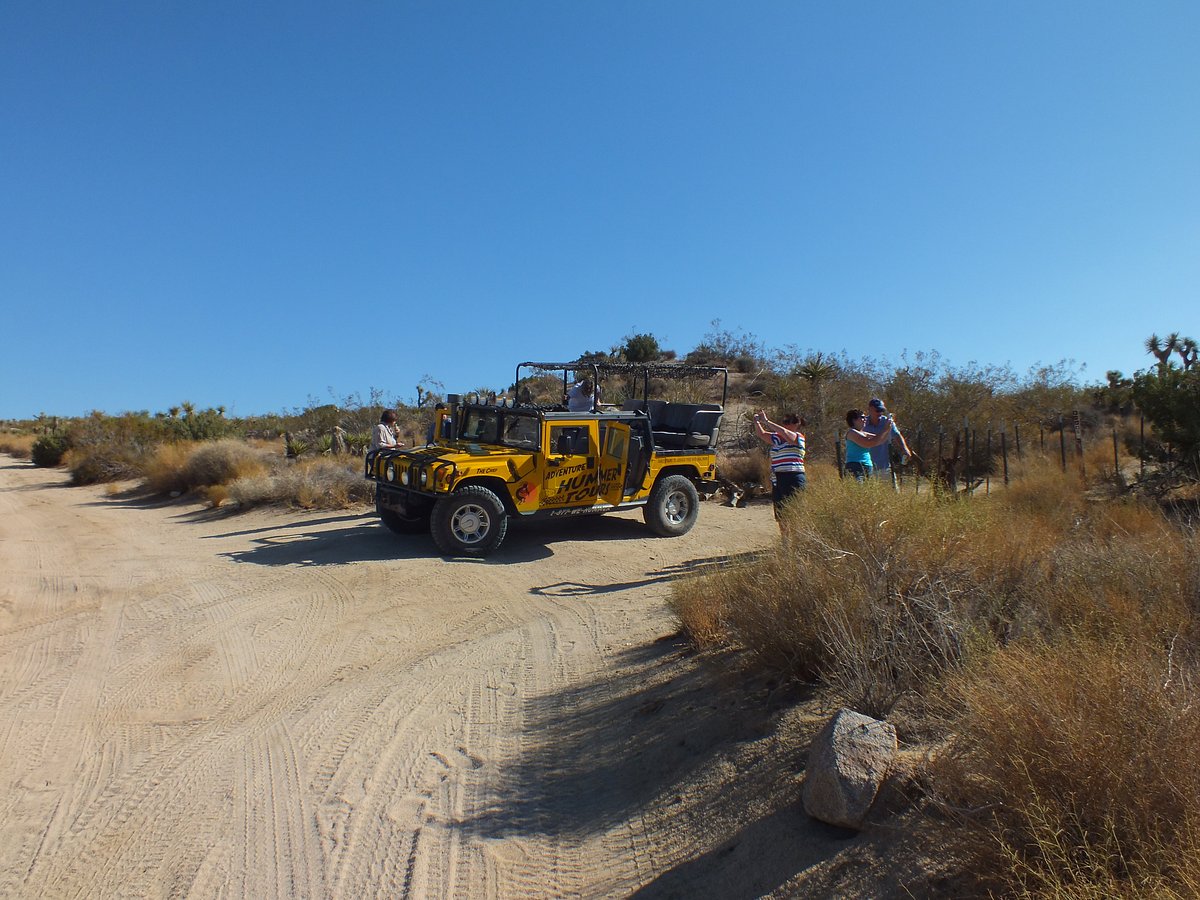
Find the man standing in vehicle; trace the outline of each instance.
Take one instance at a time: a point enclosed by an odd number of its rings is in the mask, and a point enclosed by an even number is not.
[[[898,441],[905,461],[911,456],[911,452],[902,434],[880,398],[872,398],[868,404],[868,418],[862,430],[873,436],[878,435],[889,429],[893,432],[891,438],[883,443],[869,449],[872,462],[872,479],[884,480],[896,485],[891,467],[890,450],[892,443]]]
[[[599,392],[596,388],[591,376],[585,376],[582,380],[574,385],[565,392],[565,399],[568,410],[572,412],[593,412],[599,400]]]

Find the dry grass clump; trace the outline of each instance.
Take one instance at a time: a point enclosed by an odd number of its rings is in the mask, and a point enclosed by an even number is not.
[[[269,455],[239,440],[220,440],[199,444],[188,457],[184,469],[185,477],[190,487],[207,487],[217,485],[227,485],[241,478],[252,476],[266,470],[270,460]]]
[[[33,445],[37,439],[37,435],[27,434],[4,433],[0,435],[0,452],[19,459],[30,459]]]
[[[1066,897],[1200,896],[1200,722],[1196,693],[1194,648],[1177,641],[1164,647],[1117,646],[1086,640],[1051,646],[1011,646],[951,680],[946,689],[955,737],[934,765],[935,785],[953,807],[970,813],[955,822],[956,841],[969,849],[975,871],[989,872],[1005,894]]]
[[[245,506],[276,504],[302,508],[342,508],[372,500],[371,484],[362,477],[358,458],[321,457],[294,462],[287,461],[272,444],[234,439],[221,439],[212,441],[166,443],[157,445],[141,461],[138,472],[147,488],[157,493],[171,494],[200,493],[215,507],[229,501]]]
[[[730,569],[709,578],[681,583],[672,602],[686,629],[704,643],[732,643],[749,648],[768,665],[801,679],[819,682],[863,712],[886,714],[905,692],[919,691],[924,683],[966,653],[982,623],[990,629],[998,613],[988,608],[997,601],[972,569],[971,556],[984,510],[983,504],[937,503],[928,495],[897,495],[884,485],[818,479],[788,508],[783,542],[752,567]]]
[[[722,453],[718,456],[718,471],[722,477],[740,485],[750,483],[769,484],[770,468],[768,459],[764,453],[757,451]]]
[[[225,439],[207,442],[166,444],[159,446],[145,467],[145,484],[159,493],[183,493],[200,490],[215,507],[231,501],[243,506],[276,504],[301,508],[343,508],[372,500],[371,484],[362,477],[360,460],[353,458],[321,457],[294,462],[286,461],[274,446],[258,442]]]
[[[1155,506],[1135,500],[1088,500],[1077,474],[1033,467],[1008,490],[970,500],[893,492],[885,486],[818,479],[788,507],[781,543],[754,564],[679,583],[672,607],[698,643],[747,647],[765,665],[817,684],[828,699],[875,716],[890,715],[906,734],[950,741],[930,775],[948,810],[970,810],[942,840],[985,885],[1006,895],[1081,897],[1120,896],[1200,896],[1200,678],[1200,536],[1170,523]]]
[[[159,445],[149,457],[144,466],[144,482],[150,489],[160,493],[183,493],[226,485],[238,479],[266,472],[271,460],[270,454],[243,441],[231,439],[205,442],[184,442]]]
[[[147,459],[143,468],[143,476],[146,487],[157,494],[185,493],[189,488],[184,472],[190,455],[197,445],[192,442],[160,444]]]
[[[243,506],[278,504],[307,509],[320,508],[343,508],[373,500],[372,484],[362,477],[359,459],[317,458],[298,462],[272,471],[241,478],[227,485],[226,490],[229,499]]]

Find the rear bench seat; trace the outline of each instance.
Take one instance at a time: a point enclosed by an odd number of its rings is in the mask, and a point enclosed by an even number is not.
[[[663,410],[667,405],[666,401],[660,400],[650,400],[646,401],[642,400],[630,399],[625,401],[622,405],[623,410],[628,411],[645,412],[650,419],[652,426],[661,419]]]
[[[666,403],[657,419],[651,412],[651,421],[655,445],[667,449],[702,448],[716,445],[719,425],[723,410],[718,404],[700,404]]]

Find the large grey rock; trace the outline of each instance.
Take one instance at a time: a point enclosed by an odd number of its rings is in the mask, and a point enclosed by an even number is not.
[[[334,455],[342,455],[347,453],[347,445],[344,429],[339,426],[335,425],[332,430],[331,441],[331,453]]]
[[[810,750],[803,793],[804,808],[810,816],[833,825],[857,829],[861,828],[897,753],[898,748],[895,730],[892,725],[844,708],[837,712],[816,737]]]

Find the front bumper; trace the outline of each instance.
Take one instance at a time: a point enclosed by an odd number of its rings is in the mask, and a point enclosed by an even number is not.
[[[458,470],[455,463],[442,459],[437,455],[424,451],[397,449],[382,449],[367,453],[364,464],[364,476],[380,485],[420,495],[435,497],[449,492],[451,486],[457,482]]]

